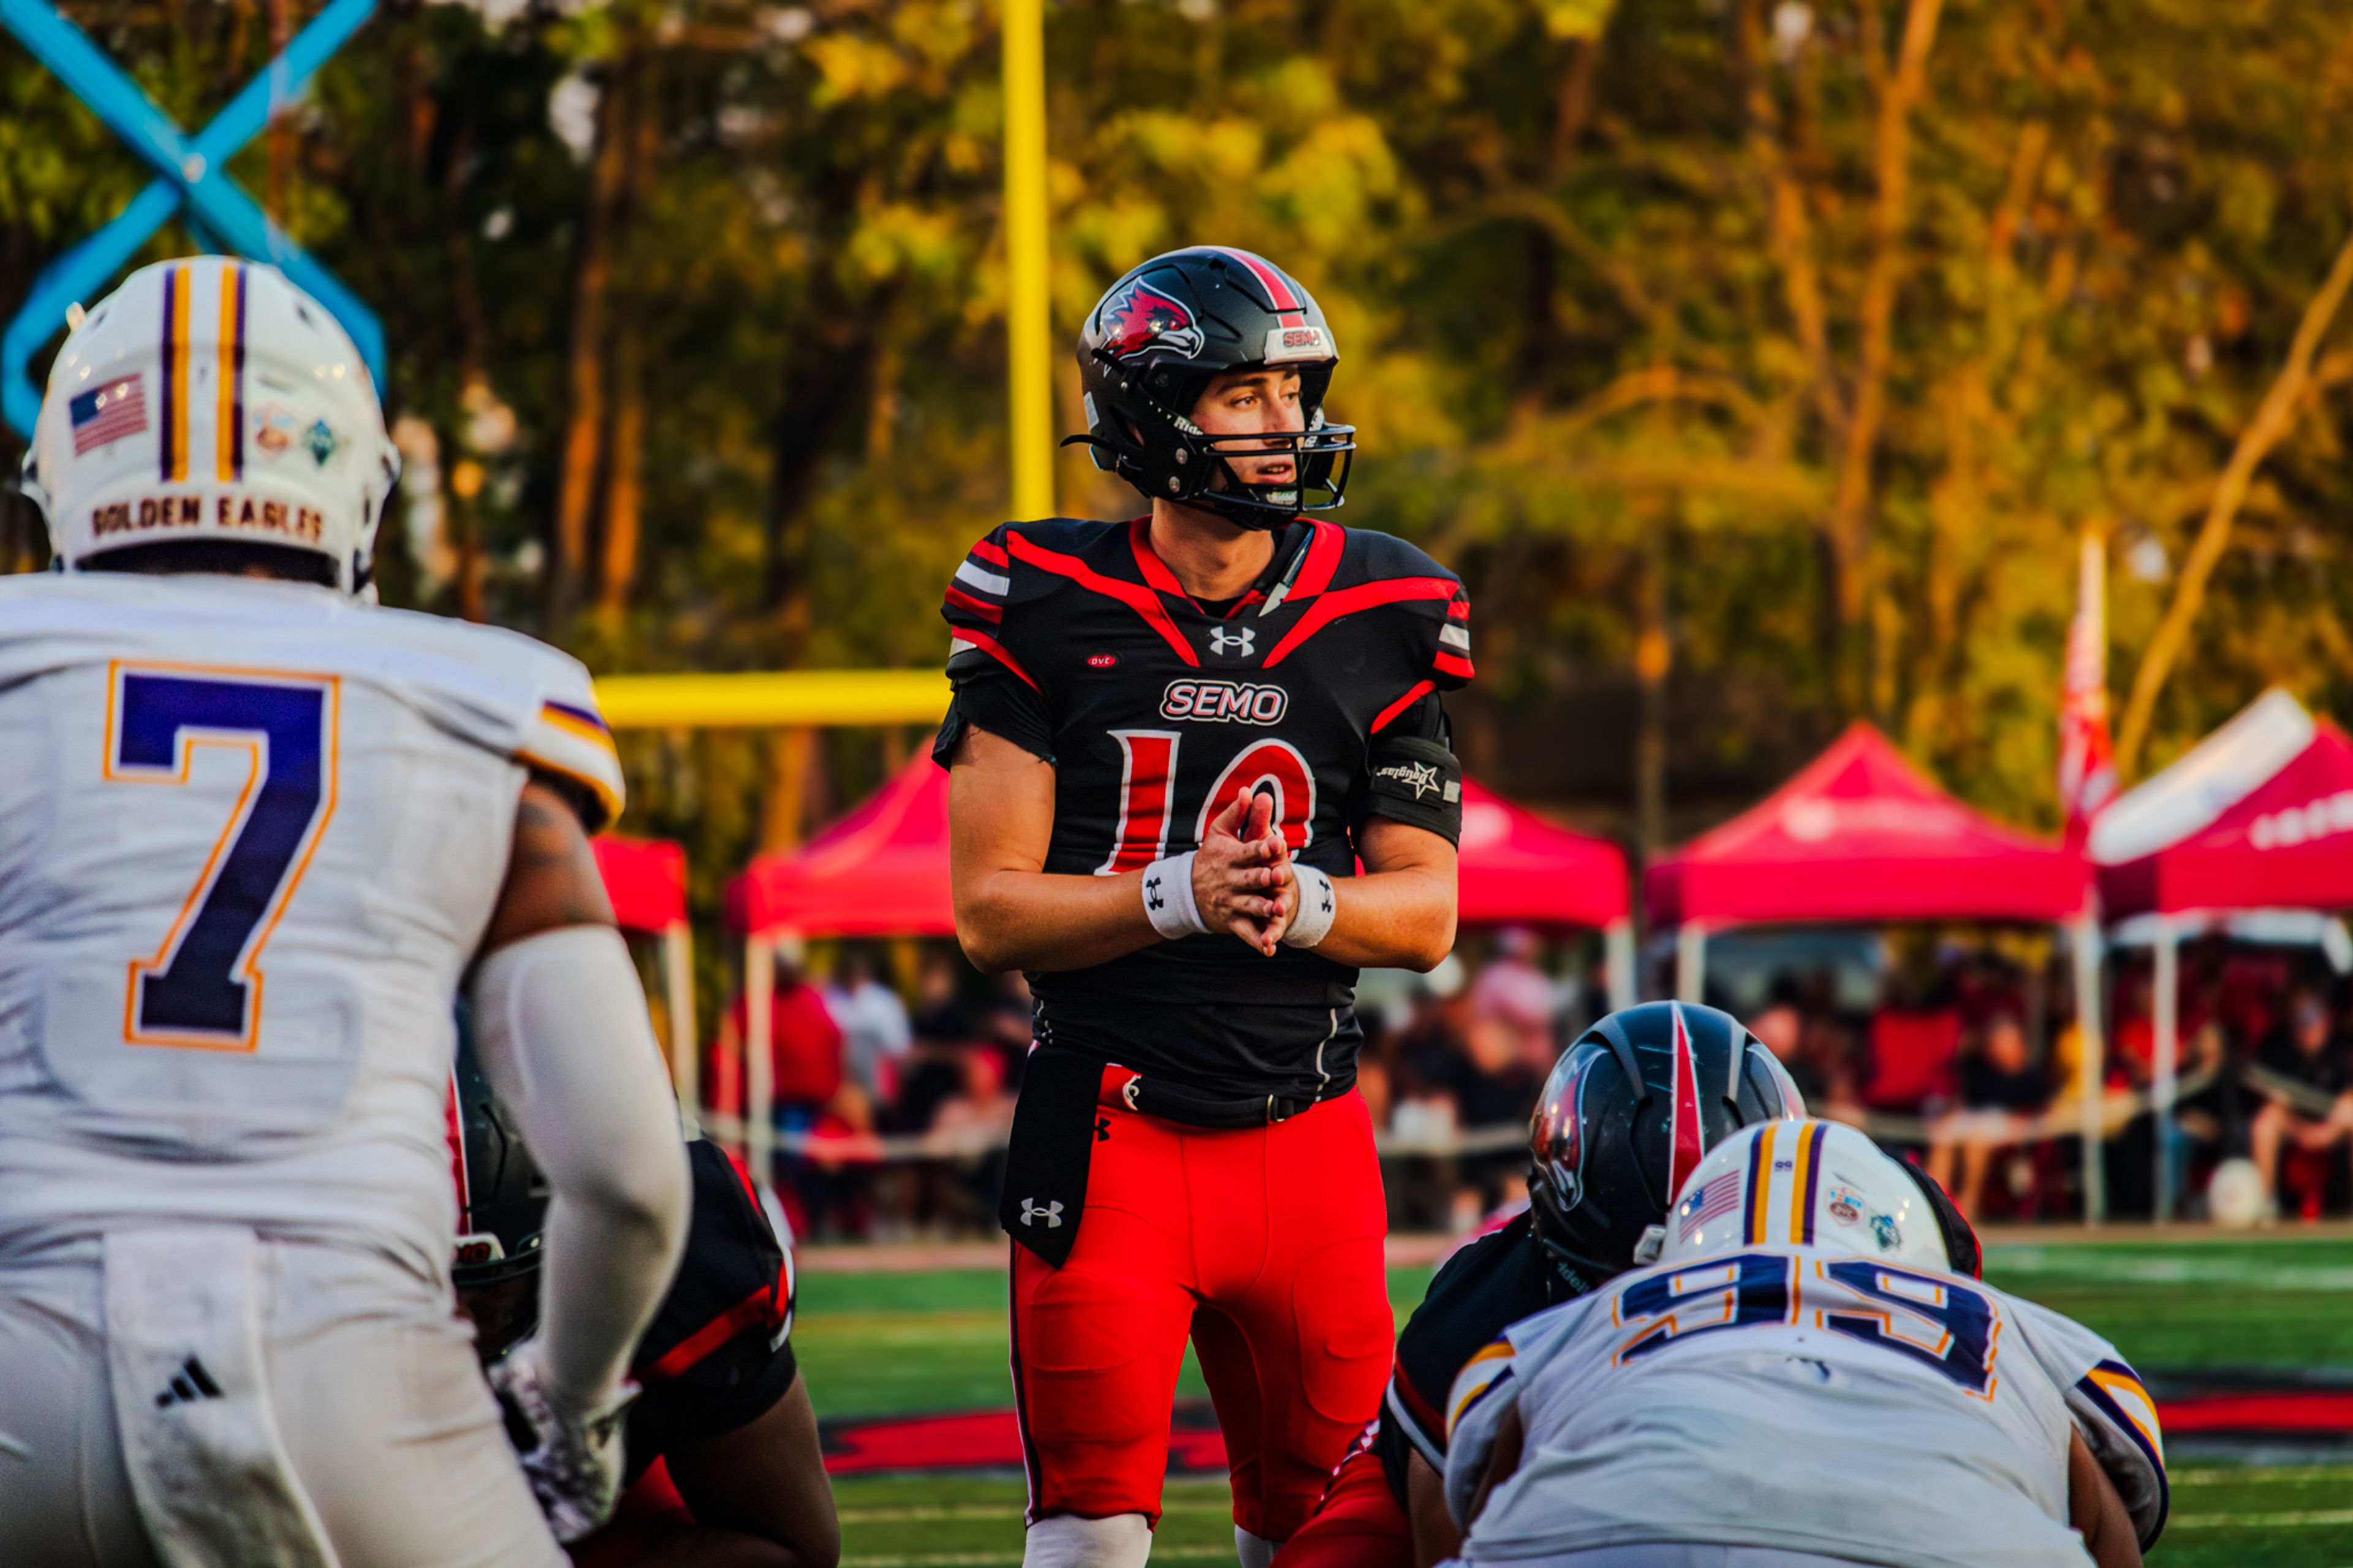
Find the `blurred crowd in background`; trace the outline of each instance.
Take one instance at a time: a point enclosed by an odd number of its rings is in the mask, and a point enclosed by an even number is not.
[[[2081,1214],[2082,1043],[2063,953],[2046,937],[2008,932],[1783,931],[1719,937],[1707,1001],[1739,1015],[1785,1065],[1814,1112],[1864,1127],[1885,1147],[1925,1164],[1981,1223],[2069,1219]],[[1002,1154],[1030,1035],[1030,995],[1019,974],[978,975],[951,942],[904,941],[783,950],[770,1013],[778,1186],[802,1236],[886,1241],[992,1233]],[[1472,936],[1431,974],[1368,971],[1359,988],[1359,1087],[1388,1146],[1383,1163],[1392,1229],[1459,1232],[1525,1196],[1524,1130],[1554,1061],[1608,1006],[1599,943],[1508,930]],[[2229,1187],[2248,1218],[2311,1219],[2353,1210],[2353,1016],[2340,962],[2347,945],[2254,945],[2211,937],[2182,949],[2171,1212],[2200,1219]],[[2156,1012],[2148,952],[2126,946],[2112,955],[2099,1111],[2110,1215],[2151,1214],[2158,1164],[2150,1091],[2158,1078]],[[738,995],[703,1066],[703,1103],[721,1119],[742,1114],[746,1012]]]

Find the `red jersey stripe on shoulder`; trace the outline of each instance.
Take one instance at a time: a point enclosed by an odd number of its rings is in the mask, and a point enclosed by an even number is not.
[[[1399,1393],[1402,1408],[1420,1427],[1435,1447],[1444,1445],[1447,1436],[1447,1424],[1441,1412],[1435,1408],[1415,1385],[1400,1366],[1393,1371],[1392,1386]]]
[[[958,606],[991,623],[1002,622],[1002,606],[986,602],[951,584],[945,591],[944,599],[947,604]]]
[[[776,1290],[774,1285],[765,1285],[675,1346],[640,1373],[640,1381],[669,1380],[679,1377],[746,1330],[767,1323]]]
[[[1324,593],[1328,588],[1345,551],[1345,529],[1337,522],[1320,519],[1314,523],[1314,533],[1307,547],[1307,557],[1290,595],[1295,599]]]
[[[1001,568],[1008,564],[1008,557],[1005,549],[984,537],[974,543],[968,552],[993,565]]]
[[[1469,607],[1467,600],[1459,595],[1448,605],[1447,613],[1450,618],[1467,619],[1469,616]]]
[[[1015,532],[1007,535],[1010,553],[1027,563],[1068,577],[1083,587],[1128,605],[1158,632],[1188,667],[1199,668],[1199,658],[1183,637],[1154,590],[1143,584],[1127,582],[1103,574],[1077,557],[1046,548]]]
[[[1330,622],[1347,614],[1391,603],[1451,597],[1458,586],[1451,578],[1398,578],[1365,584],[1323,594],[1313,602],[1302,617],[1268,655],[1261,668],[1271,668]]]
[[[967,644],[994,658],[1034,689],[1038,689],[1038,683],[1011,654],[996,640],[972,627],[957,626],[953,628],[955,640]],[[951,658],[955,650],[952,643]]]
[[[1470,659],[1441,649],[1433,658],[1433,668],[1440,673],[1468,681],[1475,677],[1475,668]]]
[[[1159,593],[1187,597],[1187,592],[1167,565],[1157,554],[1150,542],[1150,517],[1141,517],[1129,521],[1129,534],[1132,551],[1140,574],[1147,584]]]
[[[1369,726],[1368,733],[1378,733],[1421,698],[1434,691],[1434,683],[1426,679],[1417,683],[1377,714]]]

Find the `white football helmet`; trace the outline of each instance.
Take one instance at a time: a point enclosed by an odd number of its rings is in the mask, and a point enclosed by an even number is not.
[[[207,255],[152,265],[136,271],[79,321],[57,356],[26,466],[26,491],[44,509],[58,569],[75,572],[110,551],[164,542],[214,541],[281,547],[326,557],[335,586],[360,595],[371,577],[375,536],[399,467],[369,374],[350,338],[329,312],[269,265]]]
[[[1691,1173],[1666,1219],[1662,1263],[1682,1263],[1752,1246],[1799,1246],[1975,1276],[1979,1267],[1976,1237],[1953,1205],[1925,1174],[1883,1152],[1865,1133],[1842,1124],[1819,1120],[1766,1121],[1737,1131],[1710,1151]]]

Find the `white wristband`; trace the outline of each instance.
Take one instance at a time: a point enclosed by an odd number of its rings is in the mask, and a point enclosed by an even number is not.
[[[1335,893],[1332,879],[1319,869],[1294,861],[1293,868],[1299,893],[1299,908],[1280,940],[1283,945],[1312,949],[1328,935],[1335,918]]]
[[[1209,931],[1200,917],[1195,895],[1192,875],[1196,851],[1158,858],[1145,868],[1142,884],[1146,917],[1159,936],[1170,940]]]

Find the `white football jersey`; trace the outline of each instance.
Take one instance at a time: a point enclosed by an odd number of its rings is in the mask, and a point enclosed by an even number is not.
[[[1460,1519],[1482,1481],[1504,1412],[1516,1407],[1525,1433],[1522,1460],[1474,1520],[1462,1555],[1472,1563],[1523,1560],[1609,1545],[1674,1542],[1772,1548],[1914,1568],[2079,1568],[2090,1559],[2067,1521],[2069,1433],[2078,1428],[2117,1486],[2145,1540],[2153,1540],[2166,1507],[2162,1451],[2153,1401],[2111,1345],[2071,1321],[1969,1279],[1807,1247],[1764,1247],[1638,1271],[1517,1324],[1465,1366],[1450,1397],[1449,1502]]]
[[[453,620],[365,606],[325,587],[227,577],[91,574],[0,578],[0,1256],[147,1220],[207,1219],[382,1247],[437,1279],[446,1268],[455,1215],[448,1110],[456,993],[502,887],[521,785],[532,769],[567,776],[613,816],[621,805],[619,764],[581,665],[524,637]]]

